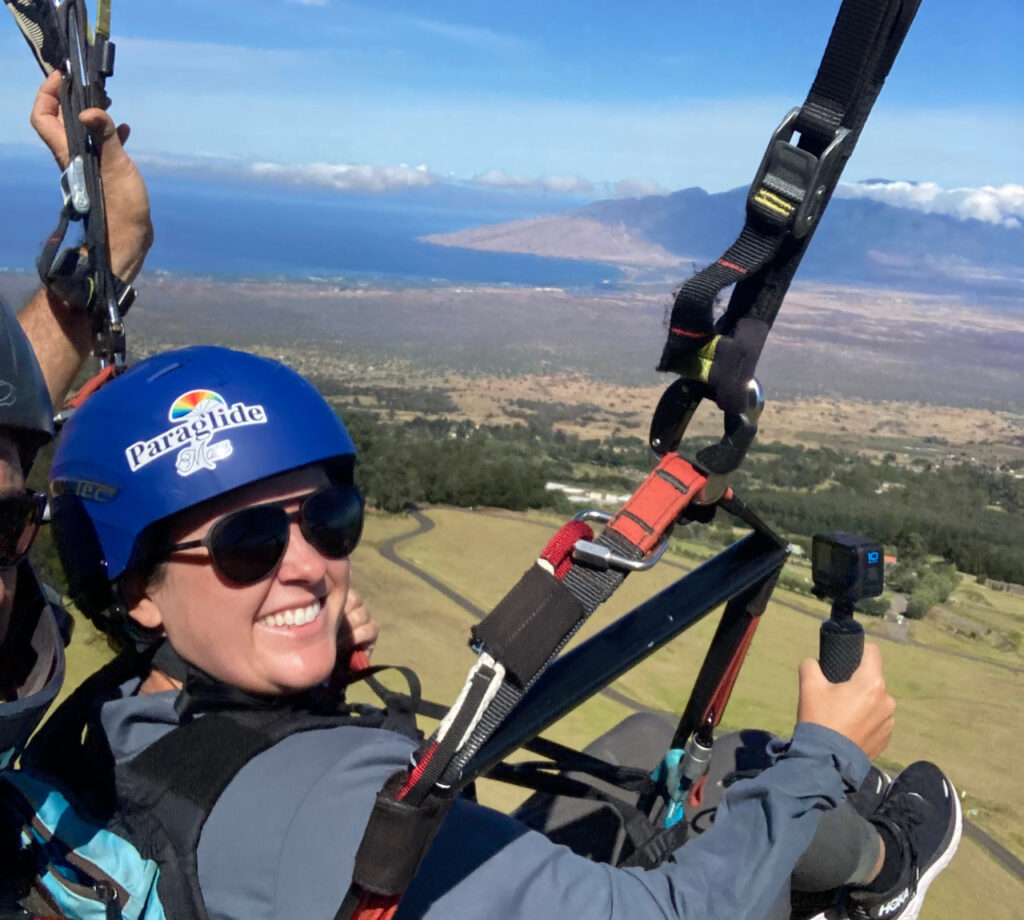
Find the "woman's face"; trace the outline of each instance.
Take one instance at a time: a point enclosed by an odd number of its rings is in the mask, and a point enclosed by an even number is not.
[[[297,521],[291,521],[288,546],[278,567],[268,576],[252,585],[237,586],[222,578],[211,563],[208,551],[202,547],[174,552],[167,562],[164,573],[130,612],[143,626],[162,629],[178,654],[216,678],[240,689],[261,694],[279,694],[309,689],[326,679],[334,667],[337,651],[337,633],[349,586],[350,560],[325,558],[305,540]],[[250,505],[274,502],[293,512],[305,496],[330,483],[320,467],[309,467],[261,481],[236,493],[184,514],[170,536],[174,544],[202,538],[219,517]]]

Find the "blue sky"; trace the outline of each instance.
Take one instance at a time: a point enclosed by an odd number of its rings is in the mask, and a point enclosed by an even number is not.
[[[787,109],[803,100],[828,36],[839,0],[722,0],[716,3],[655,0],[474,0],[367,0],[113,0],[113,29],[118,46],[117,74],[109,86],[118,119],[132,123],[134,153],[160,159],[201,158],[201,163],[242,170],[262,162],[264,174],[342,185],[356,175],[342,166],[389,167],[392,182],[442,178],[592,191],[638,191],[700,185],[712,191],[748,184],[771,130]],[[943,189],[1024,182],[1024,4],[1017,0],[926,0],[844,178],[882,177],[930,182]],[[0,21],[0,145],[32,142],[26,116],[38,77],[12,20]]]

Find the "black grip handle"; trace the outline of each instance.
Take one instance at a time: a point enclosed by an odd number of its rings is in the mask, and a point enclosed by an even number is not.
[[[850,617],[839,619],[831,618],[823,622],[820,630],[819,663],[825,676],[830,682],[837,683],[848,680],[861,662],[864,642],[864,630],[860,623]]]

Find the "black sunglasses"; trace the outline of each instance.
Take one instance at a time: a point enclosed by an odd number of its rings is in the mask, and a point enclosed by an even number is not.
[[[281,562],[288,544],[291,523],[297,520],[304,538],[324,557],[336,559],[348,556],[357,546],[363,528],[364,502],[354,485],[333,485],[312,493],[305,498],[296,512],[289,512],[282,506],[284,502],[255,505],[229,513],[216,521],[202,539],[175,544],[163,549],[166,554],[198,547],[206,547],[214,567],[225,579],[239,586],[253,584],[271,575]]]
[[[30,549],[37,534],[43,518],[46,501],[45,495],[34,492],[28,492],[17,496],[0,498],[0,569],[13,566],[20,562]]]

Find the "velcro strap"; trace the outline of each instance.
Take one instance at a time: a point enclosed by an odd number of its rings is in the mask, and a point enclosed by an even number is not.
[[[636,491],[628,502],[612,519],[607,526],[646,554],[651,551],[675,522],[692,497],[706,483],[706,478],[684,459],[674,452],[664,456],[658,465]]]
[[[583,606],[564,583],[539,565],[533,565],[515,586],[483,621],[472,627],[472,636],[490,654],[506,667],[506,677],[522,688],[534,677],[560,645],[566,635],[586,614]]]
[[[427,798],[418,805],[395,800],[394,795],[407,778],[407,771],[402,770],[391,776],[377,797],[356,856],[352,882],[364,891],[383,896],[400,895],[405,891],[415,875],[451,804],[452,799]]]

